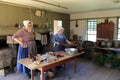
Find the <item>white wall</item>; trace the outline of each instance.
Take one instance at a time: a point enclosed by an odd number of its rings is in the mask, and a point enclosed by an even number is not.
[[[72,40],[72,36],[75,34],[76,34],[81,37],[84,37],[85,38],[84,34],[85,35],[86,34],[85,30],[86,32],[86,28],[85,25],[86,27],[85,23],[86,25],[86,20],[80,20],[82,21],[78,21],[78,27],[75,27],[75,25],[76,21],[71,21],[70,24],[70,37]]]
[[[109,21],[113,21],[115,24],[114,39],[116,39],[116,35],[117,23],[116,25],[117,21],[117,16],[120,16],[120,9],[117,9],[113,10],[109,10],[99,11],[89,12],[79,13],[75,13],[70,15],[70,20],[78,19],[84,19],[85,17],[85,20],[79,20],[78,23],[79,26],[76,28],[75,25],[75,21],[70,21],[70,32],[71,30],[70,35],[71,33],[70,37],[71,39],[73,34],[77,34],[79,36],[83,36],[84,39],[86,39],[85,34],[86,36],[86,21],[87,17],[88,19],[92,18],[107,17],[116,17],[114,18],[109,18]],[[104,21],[104,19],[97,19],[97,23],[105,22]]]
[[[22,26],[20,27],[24,26],[23,25],[22,21],[27,19],[33,21],[33,22],[37,27],[38,25],[38,28],[34,30],[37,32],[38,32],[42,33],[47,32],[51,29],[53,30],[53,22],[51,21],[56,20],[62,20],[63,24],[62,22],[62,25],[65,29],[66,30],[65,33],[68,38],[70,32],[68,31],[70,31],[69,27],[70,25],[69,21],[70,19],[70,15],[68,14],[59,13],[47,11],[45,11],[45,15],[43,17],[39,17],[35,15],[35,13],[36,9],[26,8],[28,7],[22,7],[4,4],[0,3],[0,35],[10,35],[14,33],[13,29],[12,31],[13,28],[10,28],[10,27],[14,27],[16,23]],[[49,24],[49,26],[48,27],[44,27],[45,23],[46,24],[46,20]],[[9,26],[9,29],[8,28]]]

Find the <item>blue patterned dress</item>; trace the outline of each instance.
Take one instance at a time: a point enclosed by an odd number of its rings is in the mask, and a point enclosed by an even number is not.
[[[58,33],[54,35],[52,39],[53,44],[55,42],[59,42],[60,44],[59,45],[55,44],[54,49],[54,51],[63,51],[64,50],[64,46],[60,45],[63,44],[67,41],[67,40],[66,36],[63,34],[58,34]]]

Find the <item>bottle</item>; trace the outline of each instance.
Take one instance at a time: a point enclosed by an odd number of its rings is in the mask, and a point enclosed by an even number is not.
[[[32,59],[33,57],[33,55],[29,53],[28,56],[29,59]]]
[[[18,27],[18,24],[16,22],[15,27]]]

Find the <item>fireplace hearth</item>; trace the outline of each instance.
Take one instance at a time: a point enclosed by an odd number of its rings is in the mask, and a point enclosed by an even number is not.
[[[5,76],[7,74],[6,71],[6,69],[8,73],[9,70],[11,70],[12,72],[13,70],[16,65],[16,60],[17,62],[16,58],[17,50],[17,45],[15,44],[11,44],[7,43],[7,36],[4,35],[0,36],[0,69],[4,69],[5,74],[4,72]],[[10,67],[11,69],[7,68]],[[8,71],[7,69],[8,69],[9,69]]]

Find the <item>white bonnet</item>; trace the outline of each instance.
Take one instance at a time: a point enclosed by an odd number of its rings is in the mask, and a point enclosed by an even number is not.
[[[32,22],[28,20],[24,20],[23,23],[26,28],[30,22],[33,26],[33,23]]]
[[[62,27],[58,27],[58,33],[60,30],[64,30],[64,28]]]

